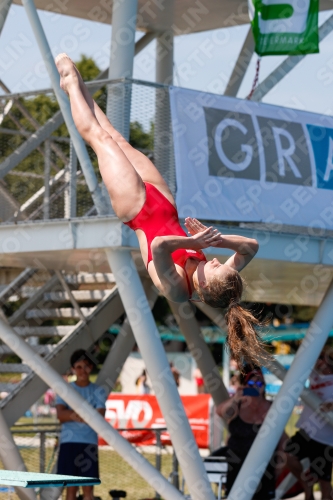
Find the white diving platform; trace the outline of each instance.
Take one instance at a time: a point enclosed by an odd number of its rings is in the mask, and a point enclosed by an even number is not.
[[[101,483],[100,479],[96,478],[72,476],[63,475],[28,472],[16,471],[0,470],[0,485],[6,485],[17,486],[25,488],[54,487],[83,486],[94,485],[98,485]]]
[[[141,257],[136,234],[113,216],[95,217],[44,221],[22,222],[0,225],[0,266],[26,268],[50,268],[73,272],[110,273],[110,268],[104,249],[131,249],[133,258],[141,276],[148,276]],[[224,234],[238,234],[258,239],[260,246],[258,254],[242,273],[247,283],[244,300],[253,301],[318,306],[327,290],[333,271],[333,232],[328,232],[323,236],[307,235],[303,229],[281,228],[278,232],[264,225],[256,224],[255,228],[249,227],[215,225]],[[231,253],[229,250],[210,248],[204,250],[209,260],[216,257],[223,263]]]

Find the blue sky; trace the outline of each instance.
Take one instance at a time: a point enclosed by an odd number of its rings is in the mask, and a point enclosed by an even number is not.
[[[175,70],[174,85],[206,91],[211,90],[214,82],[220,81],[221,85],[227,81],[246,35],[248,29],[248,25],[175,37]],[[331,34],[322,42],[320,54],[307,56],[293,71],[264,98],[264,102],[286,106],[324,114],[333,114],[333,35]],[[38,48],[23,7],[12,5],[0,38],[0,77],[12,91],[22,91],[46,88],[50,85]],[[48,12],[38,11],[52,50],[55,54],[66,51],[75,61],[82,54],[93,57],[102,70],[108,66],[111,35],[111,27],[103,24]],[[154,57],[155,42],[153,42],[135,58],[134,78],[154,81],[155,70]],[[238,95],[243,98],[249,93],[255,73],[256,55],[254,55]],[[284,58],[280,57],[264,57],[261,64],[260,80],[266,77]],[[320,13],[320,24],[330,16],[333,11]],[[142,35],[137,33],[138,38]]]

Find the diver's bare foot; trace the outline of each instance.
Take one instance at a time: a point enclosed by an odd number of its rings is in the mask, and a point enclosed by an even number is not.
[[[74,63],[67,54],[61,52],[55,59],[55,63],[61,78],[60,79],[60,86],[68,96],[69,94],[69,87],[73,84],[80,84],[81,77]]]

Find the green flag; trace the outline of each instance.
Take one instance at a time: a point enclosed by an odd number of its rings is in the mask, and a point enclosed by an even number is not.
[[[318,21],[319,0],[249,0],[249,11],[255,43],[255,51],[260,55],[296,55],[319,52]]]

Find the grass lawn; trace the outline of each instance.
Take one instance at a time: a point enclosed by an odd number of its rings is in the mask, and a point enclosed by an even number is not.
[[[153,489],[140,477],[138,473],[123,460],[115,451],[111,450],[107,447],[101,447],[99,451],[100,473],[100,477],[102,482],[100,486],[95,487],[95,495],[100,497],[104,500],[112,499],[108,493],[110,489],[126,490],[127,494],[127,500],[145,500],[155,498]],[[20,447],[20,451],[28,470],[36,472],[39,471],[40,453],[38,447],[33,447],[33,442],[29,443],[28,435],[24,433],[21,437],[24,437],[24,446]],[[171,454],[163,453],[161,458],[162,468],[162,473],[167,479],[172,471],[172,458]],[[291,416],[285,430],[289,436],[293,435],[296,431],[295,426],[299,415],[294,412]],[[51,472],[52,468],[52,461],[53,447],[49,445],[46,449],[45,463],[46,467],[46,472]],[[0,492],[0,500],[19,500],[15,493]],[[142,455],[147,459],[155,466],[156,458],[154,454],[146,453]],[[32,419],[28,418],[20,419],[20,423],[32,423]],[[50,423],[53,421],[47,418],[42,420],[46,423]]]
[[[155,497],[153,489],[140,477],[138,473],[123,460],[116,452],[109,449],[100,448],[99,455],[101,485],[95,487],[94,491],[95,495],[100,497],[104,500],[111,499],[109,492],[110,489],[126,490],[128,500],[152,499]],[[26,447],[19,449],[29,471],[39,471],[39,449]],[[169,454],[162,454],[162,473],[167,478],[172,470],[172,456]],[[0,500],[18,499],[16,493],[0,492]],[[155,455],[146,453],[142,455],[155,466]],[[52,455],[52,448],[46,448],[46,465],[50,462]],[[63,499],[66,495],[63,493]],[[2,464],[0,461],[0,468]]]

